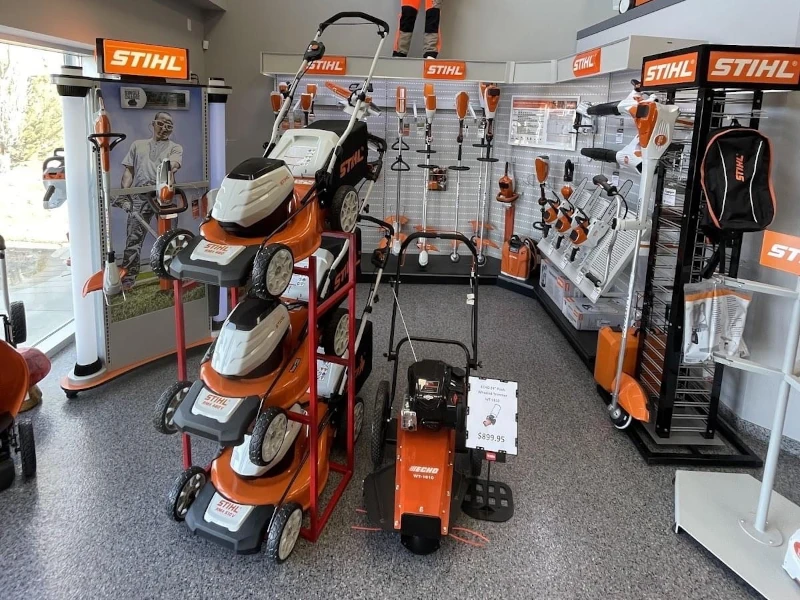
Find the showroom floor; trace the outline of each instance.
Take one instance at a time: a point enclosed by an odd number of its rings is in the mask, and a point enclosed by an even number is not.
[[[54,361],[54,375],[44,384],[45,404],[35,412],[39,473],[32,483],[17,483],[0,495],[0,587],[2,598],[151,598],[172,597],[225,598],[453,598],[598,599],[738,599],[758,596],[690,538],[673,534],[673,467],[647,467],[626,437],[610,427],[591,375],[535,301],[495,287],[483,287],[480,338],[483,376],[518,380],[520,388],[520,456],[493,470],[494,477],[511,485],[516,503],[516,516],[506,524],[475,522],[462,516],[460,524],[485,534],[492,542],[481,550],[448,539],[437,554],[427,557],[410,556],[392,535],[351,530],[351,525],[367,525],[356,509],[361,505],[361,481],[368,469],[368,442],[363,438],[358,448],[358,472],[317,545],[301,541],[287,564],[276,566],[263,555],[238,557],[206,540],[192,537],[183,525],[169,521],[165,509],[166,492],[180,468],[179,438],[157,434],[150,423],[155,397],[175,379],[175,363],[166,359],[67,403],[54,377],[67,371],[75,358],[69,349]],[[451,335],[467,340],[466,286],[404,287],[400,299],[410,331],[418,335]],[[375,369],[363,392],[369,408],[379,380],[388,376],[388,367],[381,355],[387,346],[391,291],[385,287],[374,317],[377,322]],[[777,489],[795,502],[800,501],[800,459],[783,458]],[[214,449],[199,442],[196,460],[201,465]],[[196,373],[200,355],[194,353],[189,370]]]

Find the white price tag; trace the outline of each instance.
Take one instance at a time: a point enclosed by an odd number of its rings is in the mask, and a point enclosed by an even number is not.
[[[585,274],[581,271],[579,271],[576,276],[575,279],[575,284],[580,285],[585,278]]]
[[[560,267],[562,270],[565,269],[569,262],[568,258],[564,253],[561,257],[560,263]]]
[[[623,144],[624,142],[624,129],[618,129],[616,133],[616,144]]]
[[[480,449],[492,452],[504,452],[510,455],[517,455],[517,422],[518,388],[517,382],[488,379],[473,376],[469,378],[467,430],[467,448]]]
[[[675,189],[671,188],[665,188],[663,192],[663,205],[665,206],[674,207],[676,204],[676,197],[677,193]]]
[[[611,182],[611,183],[614,187],[619,186],[620,180],[620,173],[616,171],[612,173]]]

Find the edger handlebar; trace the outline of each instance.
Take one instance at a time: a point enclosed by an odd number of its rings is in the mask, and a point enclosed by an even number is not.
[[[386,37],[390,30],[388,23],[383,20],[363,12],[355,11],[347,11],[345,12],[341,12],[329,18],[325,21],[319,24],[319,33],[324,32],[328,27],[341,20],[347,18],[357,18],[374,24],[378,26],[378,34],[382,37]]]
[[[619,108],[619,102],[610,102],[608,103],[604,103],[591,106],[587,109],[587,114],[591,116],[617,116],[621,115]]]
[[[403,254],[410,243],[420,238],[431,239],[437,239],[457,241],[466,245],[477,261],[478,252],[473,242],[462,234],[458,233],[438,233],[431,231],[425,232],[416,232],[408,236],[401,245],[400,256]]]

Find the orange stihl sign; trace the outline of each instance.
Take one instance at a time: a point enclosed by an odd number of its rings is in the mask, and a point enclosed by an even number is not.
[[[760,263],[767,267],[778,270],[791,273],[796,275],[800,275],[800,237],[782,234],[767,230],[764,236],[761,254]]]
[[[710,56],[708,82],[725,82],[765,84],[796,85],[800,83],[800,59],[797,55],[778,53],[764,53],[717,51],[711,51]]]
[[[698,52],[694,52],[665,58],[649,61],[644,64],[643,73],[643,84],[646,86],[688,83],[694,82],[697,76]]]
[[[312,74],[343,75],[346,75],[347,69],[347,58],[344,56],[327,56],[317,61],[314,61],[309,67],[307,73]]]
[[[189,79],[189,60],[188,49],[106,39],[97,39],[97,45],[98,63],[103,73],[129,76],[152,77],[174,79]]]
[[[599,74],[601,69],[601,49],[597,48],[577,55],[574,59],[573,64],[573,73],[575,77],[582,77]]]
[[[453,80],[466,80],[466,63],[462,61],[426,60],[423,64],[423,78],[428,79]]]

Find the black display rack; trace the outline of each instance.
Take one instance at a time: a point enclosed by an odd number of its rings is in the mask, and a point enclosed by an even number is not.
[[[734,118],[744,127],[759,128],[764,90],[796,90],[800,81],[786,78],[787,68],[800,57],[800,48],[785,48],[703,45],[645,58],[642,77],[644,92],[665,93],[665,103],[680,105],[683,111],[675,135],[683,151],[668,154],[659,169],[654,208],[646,282],[641,307],[641,325],[636,377],[648,393],[651,415],[650,424],[636,423],[627,431],[647,463],[760,468],[762,461],[721,418],[718,411],[724,367],[713,362],[699,365],[683,364],[684,285],[700,281],[714,251],[699,227],[701,208],[705,201],[700,174],[701,161],[714,130],[730,124]],[[740,234],[729,242],[725,274],[734,278],[738,276],[742,238]],[[665,196],[666,188],[676,191]]]

